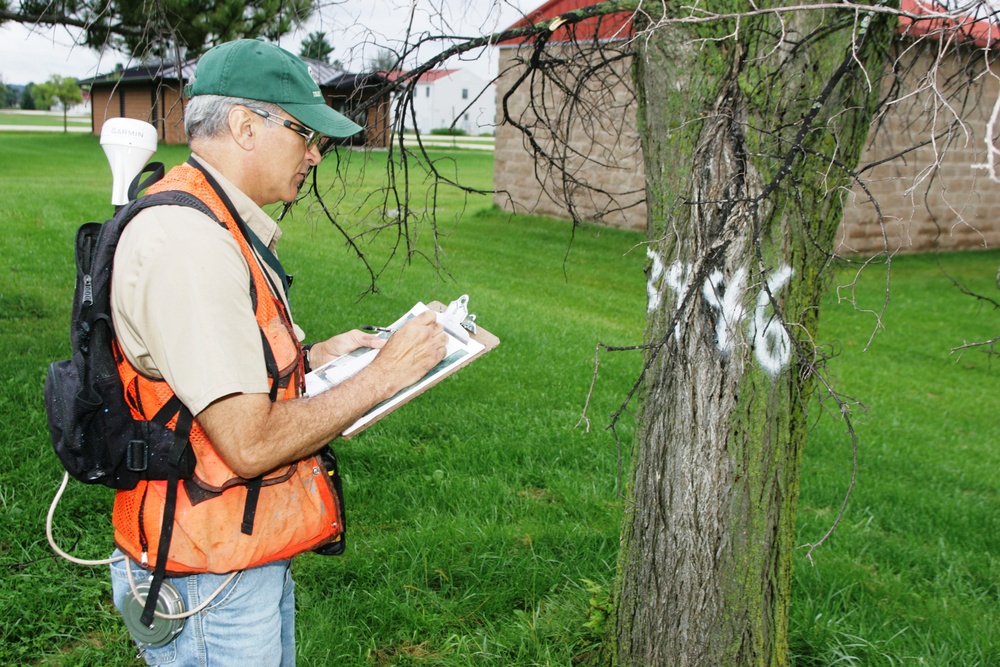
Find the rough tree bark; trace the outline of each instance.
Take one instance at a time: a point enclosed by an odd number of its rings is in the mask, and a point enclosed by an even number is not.
[[[810,10],[699,25],[659,25],[656,13],[637,26],[635,71],[647,180],[650,298],[641,424],[633,458],[634,470],[624,525],[613,621],[602,660],[616,665],[686,666],[788,665],[788,614],[801,453],[806,433],[806,408],[819,355],[813,343],[825,272],[842,209],[842,187],[850,184],[844,168],[856,166],[878,96],[879,80],[894,21],[884,15]],[[753,9],[742,2],[733,12]]]

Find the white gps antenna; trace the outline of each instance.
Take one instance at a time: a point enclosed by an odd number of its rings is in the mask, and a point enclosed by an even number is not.
[[[157,132],[154,126],[143,121],[127,118],[113,118],[105,121],[102,128],[100,141],[109,162],[113,176],[112,205],[119,206],[128,203],[128,188],[132,181],[140,172],[157,148]]]

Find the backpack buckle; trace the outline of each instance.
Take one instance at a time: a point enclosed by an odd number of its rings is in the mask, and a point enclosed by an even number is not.
[[[134,472],[143,472],[147,470],[148,466],[148,443],[144,440],[133,439],[129,441],[126,456],[126,465],[128,470]]]

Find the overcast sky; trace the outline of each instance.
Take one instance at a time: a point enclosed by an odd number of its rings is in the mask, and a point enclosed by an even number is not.
[[[400,48],[412,11],[415,33],[478,36],[506,28],[520,18],[522,13],[541,5],[543,0],[344,0],[324,3],[324,7],[304,28],[283,38],[279,44],[290,51],[298,54],[301,42],[308,33],[319,30],[326,33],[328,42],[335,48],[331,58],[343,60],[349,69],[361,70],[381,47]],[[9,22],[0,27],[0,80],[11,85],[45,81],[54,74],[82,78],[110,72],[118,62],[128,66],[125,55],[109,51],[102,54],[74,44],[76,34],[66,29],[39,26],[32,28]],[[496,51],[491,49],[478,55],[474,61],[452,62],[450,66],[472,69],[483,77],[496,72]],[[419,58],[430,58],[441,49],[429,47],[420,51]]]

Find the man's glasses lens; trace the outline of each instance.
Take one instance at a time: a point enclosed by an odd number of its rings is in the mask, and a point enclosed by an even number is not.
[[[332,138],[289,119],[284,118],[274,113],[251,107],[246,107],[259,116],[274,121],[298,134],[305,139],[307,151],[315,146],[322,155],[331,147],[333,142]]]
[[[325,155],[335,144],[335,138],[318,133],[317,136],[314,137],[310,146],[316,146],[321,155]]]

